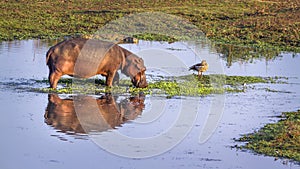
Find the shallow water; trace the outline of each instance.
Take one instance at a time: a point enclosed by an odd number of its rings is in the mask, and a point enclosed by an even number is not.
[[[150,80],[156,80],[161,76],[179,76],[193,73],[188,71],[187,67],[205,58],[211,66],[206,74],[223,73],[230,75],[272,76],[283,76],[289,78],[286,84],[258,84],[248,85],[245,93],[232,93],[224,95],[214,95],[203,97],[178,97],[167,99],[162,96],[141,96],[133,98],[125,94],[113,98],[97,95],[89,96],[65,95],[52,96],[45,93],[28,92],[26,88],[48,87],[48,84],[40,84],[35,81],[47,78],[48,70],[45,63],[45,54],[49,47],[46,43],[36,40],[4,42],[0,43],[0,101],[2,117],[0,123],[2,130],[0,144],[0,168],[128,168],[272,168],[300,168],[299,164],[283,159],[274,161],[274,157],[268,157],[230,148],[237,144],[232,139],[257,130],[266,124],[276,122],[281,112],[300,109],[300,72],[296,69],[300,62],[300,54],[283,53],[269,61],[262,57],[252,60],[252,63],[241,60],[233,63],[230,67],[226,67],[226,60],[222,59],[218,53],[207,45],[202,45],[190,43],[166,43],[142,41],[138,44],[127,44],[121,45],[144,58]],[[277,90],[272,93],[267,89]]]

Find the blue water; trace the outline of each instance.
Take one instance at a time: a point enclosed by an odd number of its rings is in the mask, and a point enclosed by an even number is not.
[[[296,69],[300,62],[300,54],[283,53],[278,57],[269,61],[263,58],[254,59],[254,63],[244,62],[235,62],[228,68],[226,63],[214,49],[207,46],[198,47],[194,44],[184,43],[166,44],[168,43],[142,41],[138,44],[127,44],[122,46],[138,54],[144,58],[149,73],[154,76],[163,75],[182,75],[194,73],[187,70],[188,66],[204,58],[210,63],[210,70],[205,74],[220,73],[232,75],[271,76],[282,76],[290,78],[283,84],[260,84],[248,85],[245,93],[231,93],[223,96],[189,97],[178,97],[167,99],[162,96],[146,96],[143,102],[145,106],[140,115],[135,116],[132,120],[126,121],[119,125],[101,132],[94,128],[95,119],[106,119],[103,112],[91,111],[93,119],[86,119],[80,112],[86,110],[92,110],[96,101],[100,96],[91,96],[91,102],[74,101],[77,117],[68,122],[58,118],[55,122],[69,126],[76,125],[75,120],[79,121],[84,129],[91,127],[96,130],[87,134],[73,128],[64,130],[63,126],[55,123],[47,124],[44,116],[49,102],[47,93],[29,92],[24,88],[47,87],[48,84],[36,84],[34,80],[48,78],[48,69],[45,64],[45,54],[49,47],[47,43],[37,40],[23,41],[1,42],[0,47],[0,102],[2,119],[0,118],[1,135],[0,144],[0,168],[6,169],[29,168],[53,168],[57,169],[80,168],[203,168],[238,168],[249,169],[256,168],[291,169],[300,168],[299,164],[283,159],[275,161],[273,157],[268,157],[247,151],[236,150],[230,147],[240,143],[233,142],[233,138],[237,138],[244,134],[253,132],[268,123],[273,123],[279,120],[276,116],[280,115],[282,111],[292,111],[300,109],[300,72]],[[117,96],[114,103],[120,107],[121,103],[129,99],[128,95]],[[71,95],[58,95],[62,99],[75,99]],[[279,91],[280,92],[269,92],[266,88]],[[67,116],[72,112],[68,112],[61,117]],[[170,59],[164,61],[163,55]],[[172,50],[168,48],[175,48],[181,50]]]

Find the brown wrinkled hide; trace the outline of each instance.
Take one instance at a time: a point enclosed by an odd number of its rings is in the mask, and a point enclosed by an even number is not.
[[[45,119],[45,123],[52,126],[56,129],[66,133],[69,132],[81,133],[96,132],[100,132],[115,128],[115,127],[119,126],[129,120],[133,120],[143,112],[145,106],[144,103],[144,96],[140,95],[141,96],[132,97],[123,100],[117,103],[115,98],[109,94],[97,99],[90,96],[74,96],[74,98],[62,99],[56,94],[48,94],[48,104],[44,115]],[[96,111],[93,106],[96,103],[97,104]],[[74,103],[76,98],[76,109]],[[80,116],[80,120],[78,119]]]
[[[88,78],[99,74],[106,77],[106,85],[109,86],[118,81],[119,77],[116,70],[121,69],[121,72],[130,77],[134,86],[144,88],[142,87],[147,87],[146,77],[145,74],[146,68],[142,59],[135,55],[129,51],[113,43],[97,40],[90,40],[79,38],[74,38],[59,43],[49,49],[46,55],[46,62],[49,68],[49,80],[51,88],[56,88],[59,79],[64,75],[68,75],[80,78]]]

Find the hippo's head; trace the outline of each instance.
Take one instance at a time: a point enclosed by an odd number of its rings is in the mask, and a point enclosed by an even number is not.
[[[144,62],[142,58],[137,57],[137,56],[133,54],[128,56],[127,55],[126,60],[125,66],[123,70],[123,71],[126,75],[130,77],[132,82],[134,86],[140,88],[144,88],[148,86],[147,82],[146,81],[146,74],[145,76],[146,67],[144,66]]]
[[[144,69],[140,72],[139,72],[134,76],[133,76],[131,80],[134,86],[141,88],[144,88],[148,86],[147,82],[146,81],[146,77],[145,73],[146,69]]]

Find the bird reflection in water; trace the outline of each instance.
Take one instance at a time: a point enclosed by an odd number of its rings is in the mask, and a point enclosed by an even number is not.
[[[56,94],[48,94],[48,104],[44,115],[45,119],[45,123],[51,126],[60,132],[66,133],[81,134],[88,134],[91,132],[101,132],[116,128],[117,127],[128,121],[133,120],[142,114],[145,106],[144,103],[145,98],[143,94],[138,95],[134,97],[128,97],[121,100],[117,103],[118,96],[113,96],[110,94],[106,94],[98,98],[90,96],[78,95],[63,99]]]

